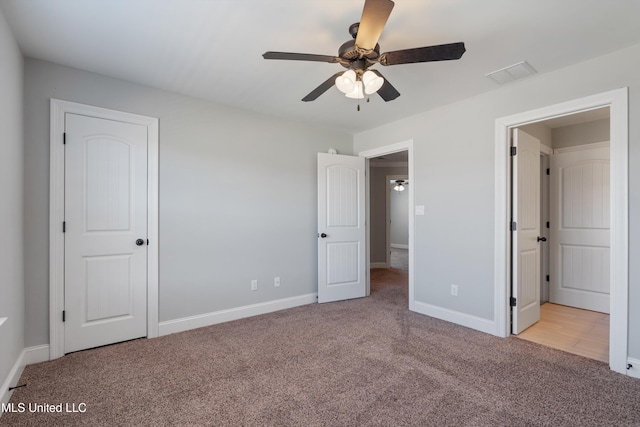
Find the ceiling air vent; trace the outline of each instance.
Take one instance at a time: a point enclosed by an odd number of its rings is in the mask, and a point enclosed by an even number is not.
[[[525,60],[521,62],[517,63],[493,72],[486,74],[486,76],[494,81],[498,84],[503,84],[511,82],[515,80],[523,78],[536,73],[536,70],[531,67]]]

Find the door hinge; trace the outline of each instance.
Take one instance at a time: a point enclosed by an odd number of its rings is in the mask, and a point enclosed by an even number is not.
[[[512,307],[516,307],[516,302],[517,302],[515,297],[510,297],[510,306]]]
[[[63,221],[62,228],[62,232],[65,233],[66,231],[66,221]]]
[[[513,146],[514,147],[510,147],[510,155],[512,156],[516,156],[517,154],[517,147]]]
[[[65,322],[66,320],[66,312],[67,311],[63,310],[62,315],[62,321]]]
[[[549,282],[550,280],[550,275],[546,275],[546,281]]]
[[[67,132],[63,133],[63,144],[66,144],[66,133]]]
[[[147,246],[149,245],[149,240],[148,238],[146,242]]]
[[[517,231],[517,223],[514,221],[512,221],[510,225],[511,231]]]
[[[548,167],[546,170],[546,175],[550,175],[550,170]]]

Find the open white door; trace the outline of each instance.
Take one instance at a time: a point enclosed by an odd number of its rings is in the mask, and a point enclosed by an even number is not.
[[[362,297],[366,296],[365,197],[365,159],[361,157],[322,153],[318,153],[318,302],[321,303]]]
[[[538,239],[540,235],[540,141],[532,136],[518,129],[513,130],[513,146],[516,152],[513,157],[512,206],[512,216],[515,229],[512,233],[512,295],[514,306],[512,310],[512,334],[518,334],[536,322],[540,320],[540,243]]]

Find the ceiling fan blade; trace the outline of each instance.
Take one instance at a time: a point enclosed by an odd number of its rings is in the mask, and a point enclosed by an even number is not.
[[[374,49],[382,32],[390,14],[394,6],[394,2],[390,0],[366,0],[360,22],[355,43],[357,47],[368,50]]]
[[[463,55],[466,50],[463,42],[424,47],[387,52],[380,55],[379,61],[383,66],[411,63],[415,63],[450,60],[457,60]]]
[[[382,74],[376,70],[370,70],[380,77],[384,78],[384,82],[380,89],[377,92],[385,102],[388,102],[395,99],[401,95]]]
[[[334,85],[336,78],[344,73],[344,70],[335,74],[328,79],[303,98],[302,101],[307,102],[312,101],[316,99]]]
[[[280,52],[276,52],[268,51],[262,55],[264,59],[290,60],[309,61],[322,62],[335,63],[340,59],[334,56],[322,55],[299,53]]]

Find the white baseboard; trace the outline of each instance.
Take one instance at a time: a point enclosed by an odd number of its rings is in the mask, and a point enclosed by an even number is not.
[[[8,404],[13,391],[9,391],[9,388],[16,385],[24,369],[25,349],[20,354],[18,358],[15,362],[7,377],[2,384],[2,388],[0,390],[0,406]],[[2,411],[0,411],[0,416],[2,415]]]
[[[29,347],[24,349],[24,365],[26,366],[32,364],[39,363],[50,360],[50,353],[49,344],[35,346]]]
[[[370,264],[370,268],[389,268],[389,266],[385,263],[387,262],[371,262]]]
[[[413,311],[457,324],[486,333],[497,336],[497,329],[494,321],[481,318],[471,315],[421,302],[415,300],[413,307]]]
[[[639,359],[631,358],[627,358],[627,363],[631,365],[632,365],[632,367],[627,369],[627,375],[631,377],[640,379],[640,361]]]
[[[26,365],[37,363],[49,360],[49,345],[48,344],[23,349],[18,358],[15,362],[7,377],[2,384],[0,391],[0,405],[8,403],[12,393],[8,389],[11,387],[16,385]],[[0,416],[2,415],[2,411],[0,411]]]
[[[159,325],[159,336],[180,332],[244,318],[309,304],[317,303],[317,294],[313,293],[295,297],[288,298],[250,305],[199,315],[161,322]]]
[[[401,249],[409,249],[409,247],[408,245],[400,244],[393,244],[394,243],[390,244],[391,249],[392,248]]]

